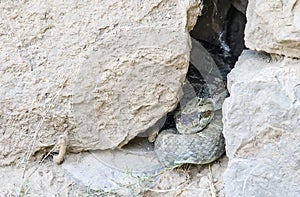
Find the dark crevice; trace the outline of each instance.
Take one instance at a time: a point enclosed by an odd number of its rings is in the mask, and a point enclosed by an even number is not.
[[[231,71],[243,50],[246,48],[244,42],[244,32],[246,21],[246,16],[233,5],[245,6],[245,1],[223,0],[204,0],[204,7],[201,15],[198,19],[194,29],[190,32],[191,38],[198,40],[208,52],[216,64],[224,82],[225,85],[227,81],[227,74]],[[203,75],[204,73],[199,72],[199,66],[198,68],[190,62],[190,63],[186,79],[193,88],[197,96],[205,95],[209,95],[210,91],[207,84]],[[162,130],[175,127],[175,123],[173,118],[174,114],[174,110],[173,112],[168,113],[164,126],[160,129]],[[179,110],[181,102],[178,105],[175,111]],[[245,10],[246,8],[242,6],[242,10]]]
[[[194,29],[190,33],[191,37],[195,39],[200,42],[207,50],[211,55],[215,62],[218,66],[223,68],[222,72],[230,72],[224,68],[226,67],[233,68],[236,62],[242,51],[246,48],[244,42],[244,31],[246,22],[246,18],[244,14],[237,9],[234,5],[236,5],[236,1],[230,0],[204,0],[204,6],[201,17],[200,15]]]

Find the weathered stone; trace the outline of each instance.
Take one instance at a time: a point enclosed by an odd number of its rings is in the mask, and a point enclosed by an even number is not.
[[[267,1],[249,0],[247,11],[247,22],[245,32],[245,42],[247,47],[254,50],[258,50],[265,51],[269,53],[274,53],[284,55],[290,57],[300,57],[300,0],[288,0],[284,1],[278,0]]]
[[[300,177],[299,173],[300,149],[299,143],[300,139],[300,100],[299,96],[300,76],[300,61],[287,58],[276,60],[270,58],[253,51],[244,51],[235,67],[228,76],[228,88],[230,93],[230,97],[224,101],[223,108],[224,136],[226,140],[226,151],[229,158],[228,168],[225,173],[224,177],[226,196],[300,196],[299,185]]]
[[[18,1],[0,2],[1,15],[0,34],[0,77],[0,165],[5,165],[18,161],[27,161],[33,153],[41,149],[53,146],[56,142],[58,137],[64,133],[68,136],[69,150],[77,151],[81,150],[113,148],[125,144],[131,139],[152,125],[165,114],[175,108],[182,94],[181,88],[188,66],[190,43],[187,29],[191,29],[195,22],[199,12],[199,0],[178,1],[154,0],[143,2],[114,0],[89,2],[72,1],[68,2],[52,1],[39,3]]]

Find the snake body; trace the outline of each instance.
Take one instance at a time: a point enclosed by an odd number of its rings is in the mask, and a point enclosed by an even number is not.
[[[166,166],[175,166],[187,163],[196,164],[206,164],[211,162],[219,158],[225,151],[225,145],[224,138],[222,132],[222,122],[221,109],[215,112],[214,117],[207,127],[201,132],[190,134],[181,134],[175,129],[167,129],[162,131],[158,136],[155,142],[155,151],[160,162]]]

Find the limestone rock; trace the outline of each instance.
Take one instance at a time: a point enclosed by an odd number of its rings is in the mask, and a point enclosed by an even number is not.
[[[226,140],[226,151],[229,158],[228,168],[225,172],[224,177],[226,196],[300,196],[299,185],[300,178],[299,174],[300,148],[299,144],[300,136],[300,61],[287,58],[276,60],[270,58],[253,51],[244,51],[241,56],[236,66],[228,76],[228,85],[230,97],[226,99],[223,105],[224,136]]]
[[[56,1],[38,3],[34,2],[13,1],[0,3],[1,14],[0,35],[0,77],[0,166],[23,161],[26,162],[36,151],[53,146],[61,135],[67,133],[69,150],[75,151],[95,149],[105,149],[117,147],[127,143],[131,139],[151,126],[159,119],[174,108],[182,95],[181,87],[188,68],[190,41],[187,29],[191,29],[199,13],[199,0],[170,1],[162,0],[153,0],[145,2],[127,1],[118,1],[114,0],[89,2],[73,1],[66,2]]]
[[[247,11],[247,22],[245,32],[245,42],[247,47],[254,50],[259,50],[271,53],[279,54],[284,55],[290,57],[300,57],[300,0],[288,0],[284,1],[278,0],[267,1],[249,0]]]

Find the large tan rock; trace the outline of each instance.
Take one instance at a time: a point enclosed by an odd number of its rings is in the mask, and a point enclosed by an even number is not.
[[[62,135],[66,135],[69,149],[74,151],[96,149],[105,149],[117,147],[127,143],[131,139],[151,126],[168,112],[175,108],[182,95],[181,87],[188,67],[190,44],[188,32],[195,24],[199,10],[199,0],[170,0],[153,0],[145,2],[112,0],[87,2],[75,1],[64,2],[58,1],[45,1],[41,3],[17,1],[5,2],[0,3],[1,14],[0,33],[0,145],[0,165],[4,165],[19,161],[26,161],[38,150],[52,146],[57,143],[57,138]]]
[[[300,0],[289,0],[283,1],[279,0],[263,1],[253,0],[249,0],[247,11],[247,22],[245,32],[245,42],[247,47],[254,50],[259,50],[264,51],[268,53],[273,53],[283,55],[290,57],[295,57],[300,58]]]
[[[240,57],[235,67],[228,76],[228,85],[230,97],[226,99],[223,105],[224,136],[226,140],[226,154],[229,159],[228,167],[225,172],[224,177],[226,196],[238,197],[243,196],[300,196],[298,184],[300,180],[299,172],[300,148],[299,144],[300,136],[300,61],[287,58],[277,60],[253,51],[244,51]]]

